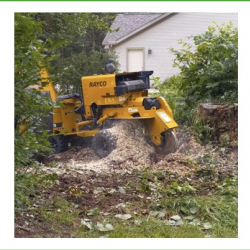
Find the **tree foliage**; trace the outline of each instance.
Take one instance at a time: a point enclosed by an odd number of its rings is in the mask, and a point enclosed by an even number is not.
[[[31,161],[33,156],[39,152],[46,152],[50,151],[50,145],[46,139],[48,136],[48,131],[42,129],[42,118],[47,116],[51,112],[54,105],[49,99],[42,96],[41,92],[31,86],[38,86],[39,81],[43,87],[46,83],[46,79],[41,79],[40,71],[41,71],[43,67],[49,68],[48,63],[53,57],[47,55],[51,48],[51,43],[45,43],[37,38],[38,34],[43,30],[41,24],[35,21],[27,15],[16,13],[15,16],[15,92],[15,166],[25,165]]]
[[[183,45],[179,51],[171,47],[171,51],[175,56],[174,62],[173,66],[179,69],[180,73],[165,80],[163,84],[157,86],[161,91],[165,93],[167,99],[171,99],[173,105],[176,110],[174,111],[181,113],[179,117],[185,120],[188,118],[188,111],[196,107],[199,103],[203,102],[238,103],[238,29],[233,27],[232,23],[207,27],[207,31],[201,35],[190,37],[193,41],[194,45],[188,44],[179,39],[179,44]]]
[[[63,41],[67,45],[72,43],[75,38],[84,37],[90,31],[95,31],[99,30],[103,32],[109,30],[110,23],[114,17],[112,14],[106,13],[31,13],[30,15],[33,19],[37,21],[43,25],[43,31],[39,34],[39,38],[45,41],[45,40],[50,39],[54,42],[59,42]]]
[[[57,57],[52,61],[53,70],[50,72],[58,76],[56,83],[60,92],[65,94],[67,93],[74,92],[81,93],[81,77],[94,74],[101,74],[105,72],[101,69],[106,65],[108,58],[115,57],[115,55],[111,55],[103,49],[102,42],[107,31],[111,31],[109,27],[115,17],[115,13],[32,13],[31,16],[36,20],[43,24],[43,32],[38,36],[44,41],[48,40],[48,39],[61,45],[58,49],[53,52],[57,54]]]
[[[81,82],[81,77],[90,75],[99,74],[106,74],[103,67],[107,64],[107,60],[111,57],[116,58],[115,54],[111,56],[110,54],[103,50],[96,51],[92,50],[90,54],[89,54],[84,51],[78,54],[74,54],[70,57],[64,58],[58,58],[55,62],[55,67],[54,72],[58,72],[60,75],[57,80],[58,92],[64,94],[73,93],[82,93]],[[118,67],[117,63],[114,64]]]

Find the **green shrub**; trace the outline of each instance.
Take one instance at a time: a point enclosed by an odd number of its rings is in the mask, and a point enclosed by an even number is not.
[[[193,40],[194,46],[180,40],[179,42],[182,46],[181,50],[170,49],[175,56],[174,62],[173,66],[179,69],[180,73],[167,79],[160,84],[159,78],[155,86],[159,90],[161,95],[168,101],[174,112],[175,117],[178,122],[191,124],[194,120],[194,116],[197,112],[197,107],[200,103],[207,102],[234,103],[238,103],[238,29],[233,27],[232,23],[207,27],[207,31],[201,35],[190,37]]]
[[[15,212],[20,212],[24,207],[30,203],[30,197],[33,197],[37,195],[41,192],[41,189],[50,186],[54,184],[57,179],[57,174],[53,173],[54,174],[43,174],[29,173],[21,171],[17,171],[16,173],[15,171]]]
[[[31,162],[33,156],[40,152],[46,152],[50,151],[50,145],[47,141],[48,131],[42,129],[42,119],[50,114],[55,104],[47,98],[43,97],[40,91],[28,87],[36,85],[42,80],[41,77],[40,72],[43,67],[49,68],[48,63],[54,57],[48,56],[51,46],[38,39],[37,36],[42,30],[42,25],[31,18],[27,15],[20,13],[15,13],[15,90],[15,118],[15,166],[22,166]],[[20,126],[22,126],[22,131],[19,130]],[[46,83],[42,82],[43,87]]]

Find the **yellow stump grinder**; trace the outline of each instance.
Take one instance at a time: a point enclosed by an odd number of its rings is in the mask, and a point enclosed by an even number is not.
[[[147,134],[157,151],[166,154],[174,152],[178,144],[176,137],[176,132],[175,128],[179,125],[174,120],[172,111],[165,99],[159,96],[153,97],[148,96],[148,89],[150,89],[150,83],[149,76],[153,74],[153,71],[143,71],[135,72],[115,73],[112,64],[107,64],[105,69],[110,74],[86,76],[81,78],[82,94],[75,93],[58,96],[52,82],[42,89],[43,95],[49,96],[52,101],[59,100],[63,105],[53,110],[53,114],[46,122],[51,132],[50,140],[54,149],[54,153],[59,153],[67,150],[69,142],[73,143],[78,137],[93,137],[92,142],[93,149],[99,157],[105,157],[115,148],[116,144],[112,136],[105,130],[105,126],[118,120],[142,120]],[[42,73],[42,77],[46,78],[48,73],[45,69]]]

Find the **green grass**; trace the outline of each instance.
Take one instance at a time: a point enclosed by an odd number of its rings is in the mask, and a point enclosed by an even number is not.
[[[135,225],[133,221],[126,221],[110,220],[111,224],[115,227],[113,231],[105,232],[99,232],[96,230],[91,231],[87,231],[83,230],[78,232],[77,237],[96,237],[107,236],[107,234],[109,238],[202,238],[206,235],[200,231],[198,227],[189,225],[184,225],[180,227],[171,227],[167,225],[165,221],[161,221],[154,219],[150,219],[148,220],[141,217],[141,221],[140,225]]]
[[[50,205],[47,203],[40,212],[41,218],[55,237],[59,237],[66,230],[70,233],[71,237],[96,238],[100,237],[119,238],[201,238],[205,237],[222,238],[233,238],[237,237],[238,231],[237,201],[231,198],[215,195],[204,197],[183,197],[179,198],[169,197],[164,198],[160,203],[150,203],[146,204],[138,203],[132,203],[125,211],[133,216],[128,220],[122,220],[114,217],[115,214],[105,215],[102,213],[89,217],[93,227],[91,230],[85,226],[81,224],[81,219],[79,215],[82,211],[75,209],[70,202],[64,200],[58,197],[54,198]],[[132,212],[139,206],[146,208],[151,212],[156,211],[164,211],[167,216],[164,220],[148,214],[144,215]],[[171,226],[167,225],[168,217],[178,214],[183,218],[184,224],[180,226]],[[113,227],[113,231],[101,232],[95,227],[98,222],[105,224],[110,223]],[[201,225],[189,225],[191,221],[184,218],[188,216],[193,216],[193,220],[198,219]],[[203,224],[207,222],[211,223],[212,228],[205,230]],[[52,204],[54,209],[50,209]]]

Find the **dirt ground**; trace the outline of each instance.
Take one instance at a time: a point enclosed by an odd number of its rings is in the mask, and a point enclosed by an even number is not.
[[[234,175],[238,164],[238,148],[227,148],[219,149],[213,146],[202,146],[196,142],[194,138],[189,134],[180,129],[176,132],[179,142],[179,147],[176,152],[168,155],[161,155],[156,152],[153,146],[149,145],[146,141],[142,130],[139,124],[126,122],[121,124],[117,127],[111,129],[113,133],[117,135],[117,148],[110,153],[107,157],[101,159],[95,155],[94,150],[87,144],[82,146],[72,147],[66,152],[47,157],[40,168],[40,171],[46,173],[55,173],[59,176],[56,184],[39,194],[40,200],[51,199],[58,195],[77,204],[77,208],[80,210],[79,217],[86,217],[86,211],[92,209],[97,208],[104,213],[125,213],[121,204],[148,199],[146,194],[138,189],[141,171],[149,169],[155,172],[164,173],[168,174],[164,176],[158,176],[158,179],[168,183],[178,180],[178,184],[187,182],[195,186],[198,182],[203,184],[202,194],[207,194],[213,186],[213,179],[216,178],[222,179],[228,176]],[[24,213],[20,216],[15,218],[15,237],[21,238],[24,237],[49,237],[48,225],[44,224],[38,229],[29,225],[25,227],[25,221],[30,221],[42,222],[38,215],[31,218]],[[140,214],[147,213],[147,207],[135,207],[133,211]],[[153,182],[155,176],[148,172],[146,179]],[[35,206],[40,206],[38,198]],[[129,183],[134,184],[127,188]],[[71,237],[66,233],[65,237]]]

